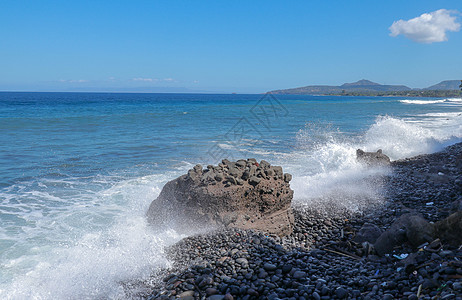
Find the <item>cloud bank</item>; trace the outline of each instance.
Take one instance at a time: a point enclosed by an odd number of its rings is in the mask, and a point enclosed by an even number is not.
[[[145,82],[176,82],[176,80],[172,78],[166,78],[162,79],[154,78],[149,78],[135,77],[137,78],[132,78],[132,81]]]
[[[389,28],[390,32],[390,36],[395,37],[401,34],[410,39],[416,42],[429,44],[430,43],[447,41],[447,31],[451,31],[456,32],[460,30],[461,24],[457,22],[457,18],[454,14],[460,14],[456,11],[441,9],[436,11],[428,13],[425,13],[420,16],[406,21],[402,20],[395,21]]]
[[[150,82],[156,82],[160,80],[156,78],[145,78],[137,77],[139,78],[134,78],[131,80],[135,81]]]
[[[70,80],[60,79],[59,82],[66,83],[86,83],[90,81],[88,80],[80,79],[76,80],[72,79]]]

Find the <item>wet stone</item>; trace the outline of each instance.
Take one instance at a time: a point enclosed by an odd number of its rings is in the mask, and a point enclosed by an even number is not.
[[[343,299],[347,297],[348,295],[348,291],[342,287],[340,287],[335,290],[335,292],[336,296],[340,299]]]
[[[267,263],[265,263],[264,266],[263,266],[266,271],[273,271],[277,269],[277,266],[273,264]]]
[[[248,260],[245,258],[238,258],[237,260],[236,258],[236,263],[243,265],[247,265],[248,264]]]
[[[293,278],[296,279],[301,279],[306,277],[306,272],[300,271],[296,271],[295,273],[294,271]]]

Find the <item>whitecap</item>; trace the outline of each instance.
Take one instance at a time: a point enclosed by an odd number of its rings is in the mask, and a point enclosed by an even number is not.
[[[421,105],[430,104],[443,103],[448,101],[448,99],[438,100],[411,100],[405,99],[407,100],[398,100],[402,103],[409,104],[414,104]]]

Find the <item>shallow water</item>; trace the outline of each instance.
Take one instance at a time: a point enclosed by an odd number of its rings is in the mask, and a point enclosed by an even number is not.
[[[388,169],[366,169],[355,161],[356,148],[373,151],[381,148],[392,160],[440,150],[445,146],[462,140],[462,99],[413,99],[378,97],[297,96],[229,95],[54,93],[0,93],[0,295],[1,299],[112,298],[125,297],[121,282],[146,278],[154,271],[169,264],[163,254],[163,247],[180,239],[182,235],[171,230],[154,234],[144,218],[147,208],[166,182],[184,173],[196,163],[211,164],[225,158],[233,159],[255,157],[283,166],[285,171],[293,174],[294,204],[305,204],[320,201],[337,201],[350,210],[359,210],[369,201],[381,201],[379,187],[364,179],[371,175],[387,173]]]

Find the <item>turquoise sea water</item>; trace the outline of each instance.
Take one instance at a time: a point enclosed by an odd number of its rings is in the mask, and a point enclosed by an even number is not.
[[[448,99],[368,97],[177,94],[35,93],[0,93],[0,298],[23,299],[32,297],[46,299],[116,297],[126,297],[121,281],[146,278],[158,268],[170,264],[163,255],[163,246],[173,243],[183,236],[171,229],[161,234],[153,234],[146,222],[144,215],[151,201],[155,199],[164,183],[182,174],[197,163],[210,164],[225,158],[233,159],[255,157],[283,166],[284,170],[293,174],[294,203],[302,204],[333,198],[353,210],[362,209],[355,199],[380,199],[380,194],[372,186],[362,186],[364,177],[373,172],[386,172],[382,170],[365,170],[355,161],[355,150],[359,147],[372,152],[380,148],[393,159],[397,159],[436,151],[445,146],[462,140],[462,99]]]

